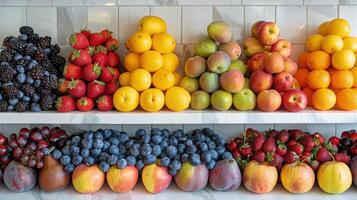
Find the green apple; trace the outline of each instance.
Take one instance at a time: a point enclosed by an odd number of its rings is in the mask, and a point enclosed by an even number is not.
[[[210,95],[206,92],[202,90],[200,90],[193,92],[191,95],[191,104],[190,102],[191,107],[195,110],[203,110],[207,108],[210,104]]]
[[[244,75],[245,75],[247,67],[246,66],[242,60],[232,60],[228,70],[229,71],[233,69],[237,69],[238,70]]]
[[[233,103],[234,107],[238,110],[245,111],[253,110],[255,108],[256,104],[256,96],[253,91],[252,91],[249,89],[243,89],[239,92],[234,94],[233,99]]]
[[[223,111],[228,110],[232,105],[232,94],[223,90],[216,90],[211,96],[211,103],[212,107],[216,110]]]
[[[179,83],[179,87],[186,89],[189,93],[191,93],[199,89],[199,84],[197,79],[193,78],[192,78],[185,76],[185,77],[181,79]]]
[[[198,56],[205,57],[205,58],[212,54],[212,53],[216,52],[218,47],[217,46],[216,42],[214,40],[207,36],[203,37],[195,44],[194,49],[194,54]]]

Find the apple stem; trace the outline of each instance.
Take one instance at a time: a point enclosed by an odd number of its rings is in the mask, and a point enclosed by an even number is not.
[[[333,155],[333,153],[332,155],[329,151],[328,155],[329,154],[333,161],[334,163],[336,161]]]

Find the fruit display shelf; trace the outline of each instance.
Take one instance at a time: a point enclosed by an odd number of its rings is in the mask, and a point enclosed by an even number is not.
[[[263,200],[282,199],[289,200],[296,200],[304,198],[318,200],[331,200],[354,199],[357,191],[357,187],[352,186],[349,190],[342,194],[334,195],[327,194],[323,192],[316,185],[309,193],[299,194],[293,194],[286,191],[281,185],[277,185],[272,192],[264,194],[255,194],[248,191],[241,185],[239,189],[235,191],[225,192],[217,192],[208,187],[201,191],[197,192],[184,192],[180,190],[172,183],[168,189],[161,193],[155,194],[151,194],[147,192],[141,183],[138,183],[136,187],[131,192],[125,193],[113,193],[108,186],[104,186],[101,190],[93,194],[81,194],[76,192],[72,187],[68,187],[64,190],[51,193],[42,192],[37,188],[25,193],[13,193],[1,185],[0,188],[1,199],[22,200],[22,199],[33,200],[49,199],[64,200],[70,199],[71,200],[81,200],[83,199],[100,200],[104,199],[109,200],[131,199],[132,200],[151,200],[155,199],[160,200],[168,200],[173,198],[177,199],[194,200],[199,200],[232,199],[254,200],[258,199]]]
[[[333,110],[327,111],[318,111],[311,109],[307,109],[300,112],[295,113],[284,111],[269,112],[253,111],[244,112],[235,110],[223,111],[225,112],[209,110],[201,111],[188,110],[180,112],[174,112],[166,110],[152,113],[142,111],[124,112],[119,112],[115,111],[105,112],[94,111],[90,112],[79,112],[77,111],[65,113],[60,113],[53,111],[49,111],[36,113],[32,112],[18,113],[0,113],[0,123],[3,124],[64,124],[268,124],[303,124],[346,123],[357,123],[357,112]]]

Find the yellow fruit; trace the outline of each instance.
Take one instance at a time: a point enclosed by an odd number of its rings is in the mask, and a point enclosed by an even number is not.
[[[326,69],[330,66],[331,62],[331,60],[330,55],[323,51],[319,50],[312,52],[307,55],[306,62],[306,66],[311,69]]]
[[[351,88],[353,85],[354,80],[353,75],[350,71],[346,70],[334,70],[331,74],[331,84],[332,88],[336,89],[340,89]]]
[[[158,89],[152,88],[150,88],[143,91],[140,96],[140,105],[143,110],[150,112],[156,112],[160,110],[161,110],[165,103],[165,97],[162,91]]]
[[[199,88],[199,81],[195,78],[190,78],[186,76],[185,77],[181,79],[179,83],[179,87],[186,89],[189,93],[191,93],[197,91]]]
[[[125,72],[121,74],[120,73],[119,79],[119,83],[121,87],[126,86],[130,86],[130,77],[131,73],[129,72]]]
[[[317,69],[310,72],[309,73],[307,77],[307,84],[309,88],[314,90],[322,88],[327,88],[330,84],[330,77],[329,73],[325,70],[319,69]]]
[[[352,50],[350,51],[356,52],[357,50],[357,37],[349,36],[347,37],[346,37],[342,40],[344,41],[344,45],[343,49]]]
[[[136,32],[131,36],[129,40],[130,40],[130,47],[132,50],[134,52],[139,54],[144,52],[150,50],[152,46],[152,40],[149,34],[148,34],[144,32]]]
[[[149,34],[149,35],[153,35],[157,33],[166,32],[167,26],[165,21],[161,18],[157,16],[146,16],[142,18],[141,19],[138,24],[140,30]]]
[[[182,75],[180,73],[176,72],[174,72],[175,81],[174,86],[178,86],[179,83],[182,78]]]
[[[324,36],[325,36],[329,33],[327,33],[330,21],[327,21],[319,25],[318,30],[317,29],[318,34],[320,34]]]
[[[140,69],[135,69],[132,73],[131,71],[130,80],[130,86],[134,88],[139,92],[149,88],[151,85],[151,75],[147,70],[139,68]]]
[[[153,76],[153,83],[154,87],[160,90],[164,91],[174,86],[175,81],[175,77],[173,73],[164,69],[159,69],[161,70],[156,71]]]
[[[182,111],[188,108],[190,104],[191,98],[190,94],[184,89],[179,87],[172,87],[166,91],[165,98],[165,104],[167,108],[175,112]]]
[[[179,64],[179,60],[175,53],[169,53],[161,55],[163,56],[163,60],[164,60],[162,68],[167,70],[171,72],[175,72]]]
[[[318,50],[320,50],[321,46],[321,43],[324,38],[324,36],[320,34],[314,34],[308,37],[310,38],[307,39],[306,46],[307,50],[310,52]]]
[[[354,68],[350,69],[351,74],[352,72],[353,78],[353,87],[357,87],[357,67],[352,67]]]
[[[347,50],[343,49],[345,50],[341,50],[334,53],[332,57],[332,64],[335,69],[340,70],[348,70],[355,66],[355,62],[356,60],[355,55],[351,50]]]
[[[336,103],[336,97],[335,93],[332,90],[324,88],[315,91],[312,96],[312,104],[315,109],[322,110],[328,110],[332,108],[333,108]]]
[[[129,53],[125,55],[124,60],[124,68],[128,71],[130,72],[140,67],[139,56],[140,58],[139,54],[133,53]]]
[[[139,104],[139,93],[133,88],[128,86],[124,86],[116,90],[114,94],[113,95],[113,104],[115,108],[119,111],[124,112],[129,112],[135,109],[136,109]]]
[[[129,51],[133,51],[132,47],[131,46],[131,37],[129,37],[125,44],[126,49]]]
[[[170,53],[174,51],[176,47],[176,42],[175,40],[170,34],[166,33],[156,33],[152,38],[152,48],[160,53],[164,54],[165,53]]]
[[[343,41],[341,37],[337,35],[328,35],[322,40],[321,45],[321,49],[327,53],[331,55],[332,54],[335,52],[343,49]]]
[[[357,108],[357,91],[353,89],[343,89],[336,94],[337,100],[336,104],[339,109],[346,110],[356,110]]]
[[[160,53],[156,51],[151,50],[144,53],[140,56],[140,66],[150,72],[154,72],[162,68],[164,61],[163,57]]]
[[[343,38],[348,36],[351,30],[351,28],[349,22],[346,20],[341,18],[337,18],[331,21],[330,22],[327,31],[327,33],[333,35],[337,35]]]

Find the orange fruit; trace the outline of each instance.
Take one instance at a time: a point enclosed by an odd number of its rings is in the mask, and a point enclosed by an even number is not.
[[[350,69],[350,71],[353,77],[353,87],[357,87],[357,67],[352,67],[354,68]]]
[[[305,94],[307,98],[307,105],[310,106],[312,105],[312,101],[311,103],[312,99],[312,96],[314,92],[313,90],[308,87],[304,87],[306,88],[302,88],[304,89],[302,90]]]
[[[337,89],[341,89],[350,88],[353,86],[354,80],[353,75],[350,71],[346,70],[337,70],[333,72],[332,71],[331,78],[331,84],[332,88]]]
[[[135,69],[132,73],[131,71],[130,79],[130,83],[131,87],[135,88],[139,92],[149,88],[151,85],[151,74],[146,70],[141,68],[137,68],[139,69]]]
[[[335,69],[342,70],[348,70],[354,67],[355,63],[356,60],[355,55],[351,50],[344,50],[337,51],[333,54],[332,59],[332,64]]]
[[[327,21],[319,25],[317,32],[317,33],[322,35],[325,36],[328,34],[328,30],[330,21]]]
[[[309,73],[307,77],[307,84],[310,88],[314,90],[322,88],[327,88],[330,84],[330,77],[329,73],[325,70],[319,69],[317,69],[310,72]]]
[[[174,76],[175,80],[174,86],[178,86],[179,83],[182,78],[182,75],[180,73],[176,72],[174,72]]]
[[[130,86],[130,77],[131,73],[129,72],[123,72],[125,73],[121,73],[119,77],[119,84],[121,87],[126,86]]]
[[[184,89],[179,87],[172,87],[166,91],[165,98],[165,104],[167,108],[175,112],[182,111],[188,108],[190,104],[191,98],[190,94]]]
[[[337,18],[331,21],[330,22],[327,31],[328,34],[333,35],[337,35],[343,38],[348,36],[351,30],[351,29],[350,25],[348,21],[342,18]]]
[[[324,36],[320,34],[314,34],[310,36],[309,36],[306,42],[306,47],[309,52],[316,51],[316,50],[320,50],[321,46],[321,43],[324,38]]]
[[[140,65],[139,58],[140,58],[139,54],[137,54],[132,52],[127,54],[126,54],[124,58],[124,68],[128,71],[130,72],[140,67]]]
[[[343,40],[340,36],[336,35],[328,35],[322,40],[321,45],[321,49],[327,53],[331,55],[332,54],[335,52],[343,49]]]
[[[307,57],[309,53],[308,52],[305,52],[301,53],[298,59],[298,62],[297,63],[299,68],[305,68],[307,67],[307,63],[306,60],[307,62]]]
[[[175,40],[170,34],[166,33],[156,33],[152,38],[152,48],[160,53],[164,54],[165,53],[170,53],[174,51],[176,47],[176,42]]]
[[[329,89],[323,88],[314,92],[311,99],[312,104],[315,109],[320,110],[328,110],[332,108],[333,108],[336,103],[336,97],[335,93],[331,90]]]
[[[148,34],[144,32],[136,32],[131,36],[129,40],[130,40],[130,47],[132,50],[134,52],[139,54],[144,52],[150,50],[152,46],[152,40],[149,34]]]
[[[175,72],[179,64],[179,60],[176,54],[174,53],[169,53],[161,55],[163,56],[163,60],[164,60],[162,68],[172,72]]]
[[[165,101],[165,97],[163,92],[161,90],[154,88],[150,88],[143,91],[140,96],[140,105],[143,110],[150,112],[156,112],[160,110],[161,110],[164,105]]]
[[[357,58],[357,50],[355,53],[355,57]],[[357,67],[357,63],[356,61],[354,66]]]
[[[357,108],[357,91],[353,89],[344,89],[340,91],[336,94],[337,101],[336,104],[339,109],[346,110],[356,110]]]
[[[114,94],[113,95],[113,104],[115,108],[119,111],[124,112],[129,112],[135,109],[136,109],[139,104],[139,94],[137,90],[133,88],[128,86],[124,86],[116,90]]]
[[[151,50],[144,53],[140,56],[140,66],[150,72],[154,72],[162,68],[164,61],[163,57],[162,56],[159,52]]]
[[[349,36],[347,37],[346,37],[343,39],[344,43],[343,49],[347,49],[352,51],[355,52],[357,51],[357,37]]]
[[[175,77],[173,73],[169,71],[164,69],[159,69],[161,70],[156,71],[153,76],[153,83],[154,87],[160,90],[164,91],[174,86],[175,81]]]
[[[167,26],[165,21],[161,18],[157,16],[146,16],[142,18],[141,18],[139,22],[138,23],[139,29],[144,32],[150,34],[148,35],[153,35],[157,33],[166,32]]]
[[[331,62],[330,56],[326,53],[324,51],[318,50],[313,52],[312,52],[307,55],[306,62],[307,64],[305,65],[311,69],[326,69],[330,66]]]
[[[131,37],[129,37],[125,44],[126,49],[131,52],[132,51],[133,51],[131,44]]]
[[[307,77],[310,71],[308,68],[299,68],[295,74],[294,76],[295,78],[298,82],[301,88],[306,87],[307,83]]]

